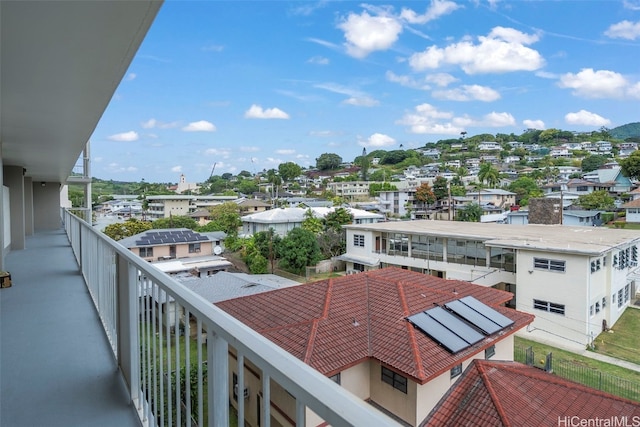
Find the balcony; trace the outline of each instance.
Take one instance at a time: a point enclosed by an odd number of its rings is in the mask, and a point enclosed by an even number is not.
[[[106,426],[175,425],[195,425],[228,426],[230,418],[236,418],[240,426],[253,415],[241,398],[232,410],[230,405],[235,383],[245,384],[244,374],[246,367],[260,372],[261,390],[251,390],[252,398],[271,403],[260,406],[261,425],[269,426],[272,419],[281,420],[280,408],[273,402],[282,394],[293,400],[294,413],[287,418],[292,426],[317,425],[320,418],[332,425],[397,425],[394,421],[216,307],[183,287],[153,266],[93,229],[87,223],[67,212],[63,212],[64,230],[37,233],[27,239],[27,249],[8,253],[5,267],[12,272],[14,287],[0,290],[1,390],[0,425],[102,425]],[[191,381],[178,381],[180,370],[191,372]]]

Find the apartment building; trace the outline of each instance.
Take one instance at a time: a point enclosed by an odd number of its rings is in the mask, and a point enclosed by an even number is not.
[[[356,197],[369,197],[369,186],[370,182],[366,181],[344,181],[342,182],[333,182],[327,183],[327,190],[332,192],[337,196],[346,198],[350,199]]]
[[[508,305],[537,316],[532,325],[535,334],[548,339],[587,344],[605,327],[610,327],[616,322],[637,291],[639,234],[635,231],[592,227],[581,227],[534,225],[511,225],[437,221],[406,221],[345,226],[347,233],[346,253],[338,258],[345,261],[349,270],[365,271],[388,266],[395,266],[445,278],[460,280],[514,292],[514,298]]]
[[[226,202],[236,200],[237,196],[207,196],[185,195],[152,195],[146,197],[148,204],[147,218],[151,220],[162,218],[167,218],[171,216],[187,216],[199,210],[207,209]]]
[[[510,293],[453,280],[446,280],[396,268],[388,268],[360,274],[340,277],[220,302],[218,306],[338,384],[405,425],[418,426],[473,360],[513,360],[513,335],[531,323],[533,316],[503,306],[511,297]],[[237,369],[230,373],[230,401],[236,407],[241,399],[247,408],[247,424],[251,426],[263,425],[259,379],[265,374],[253,366],[246,364],[240,384]],[[277,425],[291,426],[296,403],[284,388],[271,388],[272,405],[281,409],[273,415]],[[467,331],[469,318],[463,317],[468,304],[476,304],[476,308],[495,320],[501,319],[503,327],[495,324],[480,332]],[[321,418],[307,410],[302,425],[315,426],[324,425]],[[458,341],[449,328],[475,343]],[[235,351],[229,355],[229,366],[238,366]],[[466,336],[466,331],[475,337]]]

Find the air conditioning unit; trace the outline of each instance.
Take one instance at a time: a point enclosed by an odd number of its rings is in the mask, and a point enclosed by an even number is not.
[[[249,397],[249,388],[244,388],[244,391],[243,395],[244,399],[248,399]],[[234,387],[234,393],[237,397],[238,393],[238,384],[235,384]]]
[[[349,269],[351,270],[347,270],[346,274],[349,275],[357,274],[361,272],[360,271],[353,269]]]

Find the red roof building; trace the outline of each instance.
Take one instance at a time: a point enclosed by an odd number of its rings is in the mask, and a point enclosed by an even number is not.
[[[503,307],[512,297],[512,293],[459,281],[449,280],[397,268],[385,268],[273,291],[218,303],[218,306],[328,377],[343,373],[353,367],[369,364],[365,369],[369,386],[354,393],[386,409],[411,425],[421,422],[455,379],[452,369],[466,366],[475,357],[485,357],[485,350],[495,351],[495,358],[513,360],[513,334],[533,321],[532,315]],[[409,322],[407,317],[467,296],[471,296],[513,321],[511,325],[454,354]],[[408,396],[415,401],[409,406],[422,407],[408,414],[395,411],[392,404],[386,405],[377,385],[381,368],[409,380],[403,391],[404,395],[395,396],[394,401]],[[426,390],[423,386],[437,378],[437,390]],[[428,396],[428,402],[421,402],[421,396]]]
[[[638,425],[640,421],[640,403],[608,394],[556,376],[539,369],[516,362],[502,361],[474,360],[455,384],[432,411],[422,426],[472,426],[476,427],[529,426],[571,426],[586,425],[593,426],[616,425],[625,426]]]

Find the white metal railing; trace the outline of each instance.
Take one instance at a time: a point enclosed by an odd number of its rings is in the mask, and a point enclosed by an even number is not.
[[[396,422],[336,384],[228,314],[184,287],[151,264],[143,260],[68,211],[64,211],[63,218],[65,229],[122,373],[129,386],[130,395],[144,425],[173,426],[228,426],[230,417],[237,417],[237,425],[244,426],[249,416],[241,390],[235,411],[230,408],[231,372],[237,372],[237,384],[245,384],[245,369],[258,370],[262,389],[256,394],[262,403],[260,410],[260,425],[269,427],[272,415],[282,415],[278,406],[273,403],[274,390],[284,389],[295,404],[295,414],[288,414],[291,425],[304,426],[309,409],[332,426],[397,426]]]

